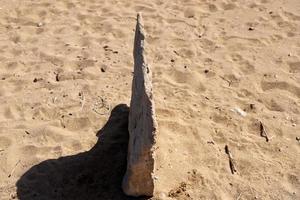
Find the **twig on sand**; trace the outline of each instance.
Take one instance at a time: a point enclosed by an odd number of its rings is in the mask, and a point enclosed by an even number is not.
[[[237,198],[236,200],[239,200],[241,198],[242,194],[243,193],[240,193]]]
[[[225,151],[227,155],[228,153],[229,163],[232,174],[236,173],[237,171],[233,157],[229,149],[228,145],[225,145]]]
[[[263,136],[266,140],[266,142],[269,142],[269,138],[266,130],[262,122],[260,120],[260,133],[262,138]]]
[[[57,97],[56,97],[52,98],[53,105],[54,103],[55,105],[57,98]]]
[[[218,76],[229,84],[230,87],[232,83],[233,82],[229,80],[222,76]]]
[[[84,92],[80,93],[79,94],[80,98],[81,110],[82,111],[85,104],[85,97],[83,93]]]
[[[19,161],[15,164],[14,168],[13,168],[8,176],[9,177],[11,177],[19,163],[21,162],[21,160],[17,160]]]

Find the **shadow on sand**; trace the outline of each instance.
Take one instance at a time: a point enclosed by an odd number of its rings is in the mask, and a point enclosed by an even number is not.
[[[128,106],[124,104],[120,104],[114,108],[108,121],[102,129],[97,133],[98,141],[94,147],[89,151],[70,156],[63,157],[44,161],[32,167],[20,178],[16,184],[17,188],[17,195],[20,200],[107,200],[149,199],[147,198],[134,198],[125,196],[122,191],[121,186],[122,178],[126,170],[126,163],[128,139],[128,118],[129,110]]]

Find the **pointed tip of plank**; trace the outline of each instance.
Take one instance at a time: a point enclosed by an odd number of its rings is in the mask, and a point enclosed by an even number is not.
[[[142,14],[143,13],[139,12],[137,14],[137,21],[139,22],[142,18]]]
[[[145,36],[143,22],[142,15],[139,11],[137,14],[137,20],[135,33],[134,46],[134,50],[133,52],[135,59],[137,55],[141,54],[141,51],[144,47],[144,42]]]
[[[137,14],[137,24],[143,26],[143,19],[142,14],[143,13],[139,12]]]

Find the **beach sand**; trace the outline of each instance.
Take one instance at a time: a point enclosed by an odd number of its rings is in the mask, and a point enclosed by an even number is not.
[[[154,199],[221,199],[263,199],[300,199],[300,21],[300,0],[217,0],[213,1],[201,0],[147,0],[114,0],[56,1],[2,0],[0,7],[0,200],[15,199],[132,199],[122,194],[120,182],[125,171],[128,135],[127,128],[128,105],[130,101],[133,66],[132,54],[136,13],[142,12],[147,36],[147,59],[152,68],[158,130],[155,173],[156,190]],[[224,150],[227,144],[233,157],[237,172],[232,175],[229,164],[229,157]],[[266,130],[269,141],[261,136],[260,121]]]

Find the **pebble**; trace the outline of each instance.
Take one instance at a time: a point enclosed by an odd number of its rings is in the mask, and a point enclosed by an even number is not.
[[[162,193],[159,194],[159,198],[162,199],[168,198],[167,197],[167,195],[166,194],[162,192]]]
[[[102,65],[104,66],[101,66],[100,70],[101,68],[101,72],[106,72],[106,71],[108,67],[106,65]]]
[[[235,112],[244,117],[248,114],[247,113],[241,109],[237,107],[234,108],[230,110],[234,112]]]
[[[41,22],[40,21],[37,25],[37,27],[39,27],[43,26],[43,23]]]
[[[17,195],[15,193],[11,193],[13,194],[10,194],[10,198],[12,199],[16,199]]]

